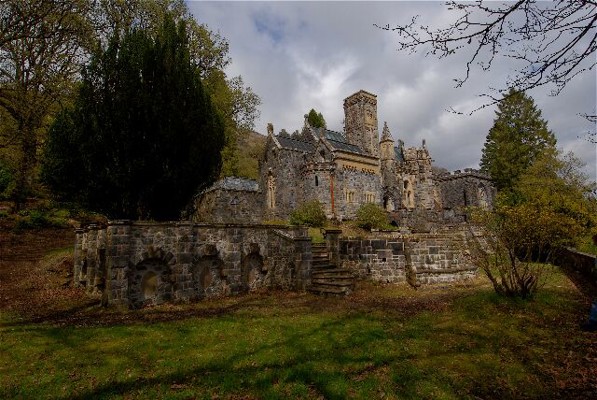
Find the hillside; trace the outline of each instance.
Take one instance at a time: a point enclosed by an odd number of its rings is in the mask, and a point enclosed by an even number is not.
[[[259,175],[259,160],[262,156],[264,150],[267,137],[254,131],[249,131],[239,135],[237,142],[238,172],[237,176],[253,179],[257,179]]]

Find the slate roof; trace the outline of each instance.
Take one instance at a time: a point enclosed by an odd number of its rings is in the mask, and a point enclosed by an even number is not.
[[[237,177],[227,177],[217,181],[211,187],[206,190],[206,192],[212,191],[218,189],[226,190],[243,191],[251,191],[255,192],[259,190],[259,186],[257,181],[249,179]]]
[[[281,147],[284,148],[298,150],[306,152],[314,152],[314,147],[312,143],[300,140],[299,140],[284,136],[276,136],[276,140],[280,143]]]
[[[404,157],[402,152],[400,148],[398,147],[394,147],[395,156],[396,160],[402,162],[404,161]]]
[[[325,129],[323,129],[323,135],[334,148],[334,149],[359,154],[365,154],[364,151],[357,146],[352,144],[348,143],[345,137],[342,133]]]

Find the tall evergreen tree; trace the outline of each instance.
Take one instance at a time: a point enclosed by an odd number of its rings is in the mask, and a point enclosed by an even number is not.
[[[322,128],[326,128],[326,122],[322,114],[313,109],[311,109],[308,114],[307,119],[309,123],[312,127],[319,128],[324,127]]]
[[[221,166],[221,151],[225,143],[223,123],[202,86],[200,72],[190,59],[188,42],[184,22],[176,23],[168,16],[160,30],[152,36],[147,30],[139,29],[112,38],[106,50],[97,55],[86,69],[75,105],[72,109],[63,111],[52,126],[45,155],[44,178],[53,190],[63,198],[79,202],[90,208],[104,213],[113,218],[150,218],[158,220],[177,219],[181,210],[200,186],[210,183],[217,177]]]
[[[548,129],[546,121],[541,118],[541,112],[535,105],[533,99],[522,92],[511,89],[498,106],[494,123],[487,136],[481,158],[481,169],[489,174],[494,181],[498,190],[507,190],[512,188],[521,174],[542,154],[548,150],[555,150],[556,140],[552,132]]]

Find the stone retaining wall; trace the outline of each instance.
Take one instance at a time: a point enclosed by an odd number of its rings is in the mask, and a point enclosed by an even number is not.
[[[471,264],[467,254],[465,232],[456,228],[453,233],[427,233],[423,234],[409,233],[390,233],[380,234],[378,238],[370,239],[356,238],[339,240],[339,258],[341,266],[352,270],[359,279],[371,279],[378,282],[391,283],[403,281],[408,278],[410,283],[417,284],[427,284],[459,281],[475,276],[477,268]]]
[[[572,248],[567,248],[560,251],[556,258],[555,263],[556,265],[570,267],[581,272],[587,279],[597,284],[597,256],[591,254],[580,252]]]
[[[91,226],[77,230],[75,250],[74,283],[85,287],[89,293],[101,294],[105,304],[116,304],[138,307],[170,301],[186,301],[222,295],[231,295],[261,288],[304,289],[310,281],[311,259],[311,244],[306,228],[279,226],[253,225],[230,225],[179,223],[154,223],[115,221],[105,227]]]

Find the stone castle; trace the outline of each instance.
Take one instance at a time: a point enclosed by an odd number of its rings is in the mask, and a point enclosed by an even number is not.
[[[395,142],[386,123],[379,138],[376,95],[361,90],[344,100],[345,128],[343,133],[310,126],[306,121],[301,132],[274,135],[273,126],[269,125],[265,150],[260,163],[260,177],[258,181],[226,177],[198,196],[194,220],[164,223],[112,221],[105,226],[90,225],[77,230],[73,275],[74,283],[92,294],[101,295],[104,304],[140,307],[171,301],[191,301],[236,294],[259,289],[308,290],[314,293],[342,295],[353,291],[355,279],[367,279],[387,283],[407,281],[413,285],[459,281],[475,275],[476,269],[470,256],[470,242],[481,243],[482,234],[464,222],[466,206],[491,207],[495,190],[487,177],[473,170],[451,173],[435,168],[425,144],[418,148],[405,148],[402,141]],[[286,219],[300,204],[315,199],[322,203],[328,218],[338,220],[352,219],[361,205],[373,202],[385,208],[393,224],[402,228],[396,231],[378,232],[367,238],[342,237],[340,229],[328,228],[324,230],[324,244],[312,244],[306,227],[272,223]]]
[[[344,133],[310,126],[305,116],[304,128],[290,135],[283,131],[275,136],[273,125],[269,124],[265,151],[260,163],[260,176],[258,181],[229,177],[217,182],[198,196],[194,221],[255,223],[260,221],[286,220],[291,212],[304,202],[316,200],[322,203],[327,217],[334,220],[352,220],[360,206],[367,203],[379,204],[388,212],[392,225],[417,228],[462,222],[466,219],[465,208],[469,206],[490,207],[493,201],[495,190],[488,176],[472,169],[450,173],[434,166],[424,140],[421,147],[406,148],[402,139],[395,142],[388,126],[384,123],[380,139],[376,95],[362,90],[344,99],[345,126]]]

